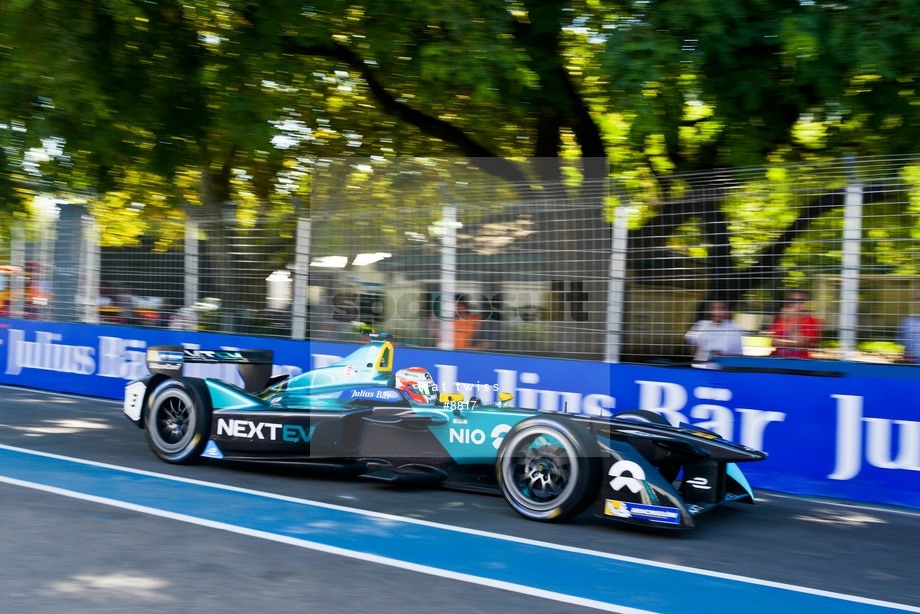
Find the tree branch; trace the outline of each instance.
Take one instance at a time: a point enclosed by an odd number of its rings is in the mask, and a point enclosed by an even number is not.
[[[522,45],[530,59],[530,66],[539,77],[541,86],[537,105],[543,114],[550,114],[559,118],[560,125],[571,127],[582,153],[584,178],[589,181],[607,178],[606,148],[599,128],[590,113],[590,108],[564,65],[560,39],[562,8],[556,0],[529,0],[525,1],[530,23],[517,22],[513,32],[515,39]]]
[[[461,151],[476,165],[483,170],[504,180],[515,183],[525,183],[527,178],[516,164],[501,156],[469,137],[464,131],[450,123],[411,107],[388,91],[381,82],[376,73],[357,53],[341,44],[333,43],[314,45],[304,45],[286,36],[284,40],[284,50],[289,53],[305,56],[324,57],[342,62],[359,73],[382,110],[386,113],[416,127],[423,132],[453,145]]]

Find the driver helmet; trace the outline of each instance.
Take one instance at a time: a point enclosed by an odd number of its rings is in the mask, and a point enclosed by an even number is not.
[[[438,388],[430,374],[426,369],[419,367],[410,367],[398,371],[395,375],[395,387],[402,392],[407,399],[412,402],[429,405],[433,405],[437,403],[438,399]]]

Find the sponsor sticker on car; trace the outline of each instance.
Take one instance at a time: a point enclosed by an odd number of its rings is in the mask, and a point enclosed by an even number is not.
[[[672,524],[679,524],[680,520],[680,510],[676,508],[641,504],[608,499],[605,500],[605,515],[621,518],[629,518],[644,519],[653,522]]]
[[[184,359],[183,353],[178,351],[147,349],[147,360],[153,362],[183,363]]]
[[[379,401],[392,403],[401,400],[401,394],[395,390],[383,388],[357,388],[353,389],[348,389],[339,394],[340,398],[352,400],[353,399]]]

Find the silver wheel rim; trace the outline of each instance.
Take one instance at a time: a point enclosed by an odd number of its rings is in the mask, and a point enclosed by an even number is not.
[[[508,496],[521,506],[539,513],[551,512],[571,496],[578,479],[579,465],[576,452],[569,439],[538,425],[520,430],[509,442],[502,465],[502,477]]]
[[[162,451],[169,454],[179,452],[186,448],[195,435],[196,417],[191,397],[183,390],[171,388],[158,397],[149,428],[152,437]]]

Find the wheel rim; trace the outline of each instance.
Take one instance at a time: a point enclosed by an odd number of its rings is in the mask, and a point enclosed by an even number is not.
[[[509,496],[517,503],[536,512],[547,512],[555,509],[570,496],[577,482],[579,469],[575,450],[567,439],[540,427],[523,430],[510,442],[503,466],[503,480]]]
[[[170,390],[159,398],[154,412],[152,433],[159,447],[166,453],[172,453],[181,451],[188,445],[195,433],[195,422],[196,418],[192,401],[188,394],[180,390]]]

